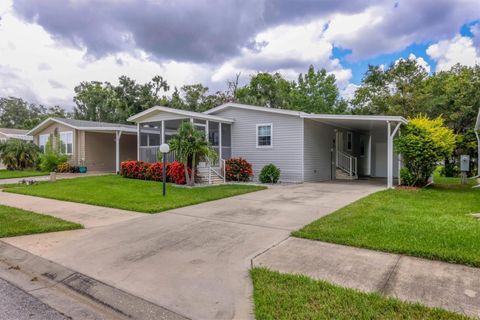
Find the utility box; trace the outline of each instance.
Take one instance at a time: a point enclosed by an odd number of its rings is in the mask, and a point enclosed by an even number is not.
[[[468,155],[461,155],[460,158],[460,171],[464,172],[468,172],[470,169],[470,156]]]

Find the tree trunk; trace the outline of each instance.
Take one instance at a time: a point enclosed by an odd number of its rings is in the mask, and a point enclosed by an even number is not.
[[[186,183],[187,186],[191,185],[190,184],[190,177],[188,173],[188,160],[182,164],[184,164]]]

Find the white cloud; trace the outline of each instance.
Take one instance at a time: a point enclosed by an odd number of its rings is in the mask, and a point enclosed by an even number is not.
[[[296,80],[298,74],[306,72],[311,63],[317,69],[325,68],[329,72],[336,76],[339,86],[343,87],[347,85],[352,76],[351,69],[346,69],[341,65],[339,60],[332,57],[333,44],[324,37],[325,24],[326,20],[316,20],[305,25],[287,26],[281,26],[269,29],[264,32],[260,33],[255,37],[254,42],[262,44],[262,47],[248,48],[243,48],[240,56],[230,60],[221,65],[214,73],[211,80],[216,82],[234,78],[235,74],[239,72],[248,75],[261,71],[270,72],[278,72],[285,76],[287,79]]]
[[[437,62],[436,71],[442,71],[450,69],[454,65],[458,63],[468,66],[473,66],[476,64],[480,64],[480,48],[475,47],[473,39],[469,37],[458,35],[449,40],[442,40],[428,47],[426,52],[431,58]]]

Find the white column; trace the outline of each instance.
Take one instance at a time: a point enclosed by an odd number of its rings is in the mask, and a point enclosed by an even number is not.
[[[222,124],[223,123],[219,122],[219,161],[222,161],[223,157],[222,159]]]
[[[140,128],[140,123],[137,123],[137,161],[140,161],[140,143],[141,139],[140,135],[141,137]]]
[[[393,188],[393,148],[392,144],[393,144],[391,132],[391,125],[390,121],[387,121],[387,188]]]
[[[401,178],[400,174],[402,166],[402,156],[399,152],[398,157],[398,185],[401,185]],[[399,136],[401,135],[401,131],[399,128],[398,134]]]
[[[192,116],[190,119],[190,123],[193,125],[194,124],[194,120]]]
[[[164,144],[165,142],[165,122],[163,119],[161,122],[161,143]]]
[[[207,143],[209,143],[209,122],[210,121],[206,120],[205,132],[206,138]]]
[[[120,172],[120,140],[122,132],[123,131],[116,131],[116,137],[115,141],[116,147],[116,173]]]

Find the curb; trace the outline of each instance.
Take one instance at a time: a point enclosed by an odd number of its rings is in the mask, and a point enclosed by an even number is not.
[[[53,262],[35,255],[6,243],[0,240],[0,260],[14,268],[18,268],[35,276],[49,282],[53,282],[55,286],[60,286],[73,291],[122,315],[131,319],[160,320],[187,320],[188,318],[168,309],[133,295],[97,280]]]

